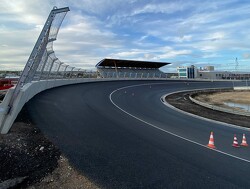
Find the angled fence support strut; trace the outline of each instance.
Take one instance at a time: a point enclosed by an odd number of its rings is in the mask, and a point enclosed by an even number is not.
[[[68,7],[57,9],[55,6],[51,11],[43,28],[34,47],[27,62],[25,67],[19,80],[16,86],[13,94],[11,99],[9,103],[10,111],[11,111],[14,102],[22,87],[27,83],[32,81],[35,72],[40,62],[45,50],[48,43],[55,40],[55,36],[56,36],[59,29],[58,27],[57,30],[56,34],[52,34],[54,38],[50,38],[51,33],[50,32],[52,26],[57,14],[64,13],[66,16],[66,14],[69,10],[69,8]],[[62,22],[64,17],[59,21]],[[60,26],[61,25],[57,26],[60,27]]]
[[[29,100],[31,96],[36,94],[40,91],[29,91],[33,93],[31,94],[25,93],[24,95],[22,91],[27,89],[26,85],[34,81],[40,80],[45,75],[49,77],[55,63],[60,62],[56,57],[53,50],[53,43],[56,39],[59,29],[64,18],[69,9],[68,7],[62,8],[58,8],[54,7],[51,11],[37,40],[33,49],[25,66],[21,76],[14,90],[10,90],[6,99],[4,103],[2,103],[0,108],[5,110],[0,112],[0,131],[3,135],[8,132],[16,117],[25,103]],[[60,70],[58,68],[57,72]],[[53,60],[53,62],[49,61]]]

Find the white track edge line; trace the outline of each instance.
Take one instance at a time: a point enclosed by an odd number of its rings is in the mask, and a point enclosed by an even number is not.
[[[153,85],[154,83],[149,83],[151,84],[141,84],[128,86],[120,88],[117,89],[110,93],[109,98],[112,104],[120,110],[130,116],[148,125],[161,131],[169,134],[178,138],[185,140],[189,142],[203,147],[217,152],[228,156],[239,160],[244,161],[248,163],[250,163],[250,160],[245,159],[222,151],[216,149],[212,149],[208,147],[207,146],[191,140],[176,134],[169,131],[163,129],[152,124],[137,117],[124,110],[116,104],[114,102],[112,99],[112,95],[116,92],[123,89],[128,88],[140,86],[149,85]],[[165,84],[163,83],[155,83],[155,84]]]

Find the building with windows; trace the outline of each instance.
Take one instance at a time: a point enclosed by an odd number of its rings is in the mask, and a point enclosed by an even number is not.
[[[197,70],[195,66],[192,65],[188,67],[177,67],[178,77],[181,78],[196,78],[197,76]]]
[[[250,73],[248,72],[238,72],[220,71],[216,71],[213,66],[200,67],[199,69],[192,65],[193,66],[181,67],[177,67],[178,77],[179,78],[184,78],[188,79],[189,78],[208,79],[213,80],[218,79],[241,80],[249,80],[250,78]]]

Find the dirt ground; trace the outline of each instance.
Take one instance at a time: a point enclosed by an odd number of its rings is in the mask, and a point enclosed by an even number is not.
[[[231,91],[229,92],[221,92],[209,94],[203,94],[196,96],[196,99],[202,101],[202,102],[206,102],[210,104],[219,105],[223,105],[223,102],[229,102],[243,104],[250,104],[250,91]]]
[[[24,107],[15,122],[10,132],[6,135],[0,135],[0,189],[11,188],[27,188],[31,189],[64,188],[70,189],[73,188],[85,188],[94,189],[98,187],[87,178],[71,166],[67,159],[59,150],[55,145],[51,143],[29,119],[27,112]]]
[[[92,182],[80,172],[79,172],[73,167],[72,167],[67,159],[54,144],[51,143],[31,121],[25,107],[24,107],[15,122],[9,134],[5,135],[0,135],[0,189],[11,188],[23,188],[36,189],[59,188],[63,189],[80,188],[94,189],[99,188],[96,184]],[[166,97],[167,102],[176,107],[185,111],[212,119],[246,127],[250,127],[250,117],[235,115],[212,110],[197,105],[190,101],[188,97],[190,93],[187,92],[170,95]],[[219,96],[227,96],[234,99],[233,95],[228,95],[218,94],[217,99],[222,98]],[[242,98],[245,96],[242,92]]]
[[[75,188],[84,189],[98,189],[99,187],[82,175],[76,170],[72,167],[71,167],[69,162],[68,161],[64,156],[60,156],[59,160],[58,161],[58,166],[53,172],[49,174],[38,182],[28,187],[28,189],[70,189],[72,188],[77,189]]]
[[[218,111],[209,109],[201,106],[194,103],[189,99],[189,95],[193,93],[194,92],[181,92],[183,93],[178,93],[172,94],[166,97],[166,101],[173,106],[184,111],[197,115],[207,118],[227,123],[241,126],[250,128],[250,117],[237,115]],[[202,100],[207,101],[208,99],[207,95],[203,96]],[[224,93],[218,93],[218,96],[223,96],[223,94]],[[230,93],[229,97],[231,98],[233,95],[233,93]],[[225,97],[227,92],[225,93],[224,94]],[[208,94],[211,95],[211,94],[212,93]]]

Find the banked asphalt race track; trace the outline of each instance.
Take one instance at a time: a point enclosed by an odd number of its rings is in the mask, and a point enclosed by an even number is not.
[[[231,82],[149,81],[115,81],[111,82],[101,82],[72,85],[47,90],[35,96],[26,106],[33,121],[48,137],[51,141],[55,143],[68,158],[73,165],[92,181],[102,188],[234,188],[250,188],[250,148],[232,148],[233,135],[237,134],[239,144],[244,132],[250,143],[250,134],[249,130],[233,127],[196,118],[182,113],[172,109],[162,103],[161,98],[165,94],[176,91],[204,88],[233,87]],[[211,130],[214,132],[215,145],[217,150],[206,148]]]

